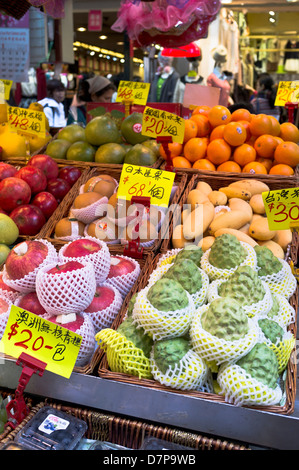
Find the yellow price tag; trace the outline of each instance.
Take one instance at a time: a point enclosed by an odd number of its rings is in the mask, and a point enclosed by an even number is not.
[[[173,141],[183,143],[184,137],[185,126],[185,122],[183,118],[179,116],[160,109],[156,109],[149,107],[145,107],[143,114],[142,129],[142,134],[150,137],[155,138],[163,136],[171,137]]]
[[[19,133],[26,135],[37,135],[41,137],[45,137],[46,133],[46,129],[45,116],[44,112],[28,109],[16,107],[8,106],[8,120],[10,128],[17,131]]]
[[[150,88],[150,83],[139,82],[127,81],[120,81],[117,92],[116,102],[131,101],[135,104],[142,105],[146,104]]]
[[[275,190],[267,192],[263,192],[262,195],[265,207],[269,228],[271,230],[283,230],[288,229],[297,222],[299,226],[299,188],[292,188],[288,189]]]
[[[172,188],[174,181],[175,173],[136,165],[124,164],[120,178],[117,194],[118,198],[121,199],[131,200],[132,196],[146,197],[150,197],[150,201],[151,205],[155,205],[163,207],[168,207]]]
[[[46,369],[58,375],[69,378],[73,370],[78,354],[82,340],[81,336],[65,328],[59,324],[52,322],[32,313],[13,305],[11,309],[6,327],[1,342],[1,350],[7,355],[17,358],[24,352],[46,363]]]
[[[11,87],[13,83],[13,81],[11,80],[0,79],[0,99],[9,100]]]
[[[284,107],[288,102],[297,103],[299,102],[299,81],[282,81],[284,82],[280,82],[277,91],[275,103],[275,106],[282,106]]]

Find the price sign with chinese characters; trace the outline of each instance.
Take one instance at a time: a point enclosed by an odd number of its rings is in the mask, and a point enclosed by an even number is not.
[[[8,121],[11,128],[19,133],[26,135],[37,135],[41,137],[45,137],[46,132],[45,115],[43,112],[23,108],[8,106]]]
[[[284,230],[290,228],[290,224],[299,223],[299,188],[291,188],[289,189],[281,189],[262,193],[264,203],[270,231],[271,230]]]
[[[14,81],[10,80],[0,79],[0,99],[7,100],[9,100],[11,87],[13,82]]]
[[[150,83],[139,82],[127,81],[120,81],[117,92],[116,102],[131,101],[135,104],[141,105],[145,105],[147,101],[148,96],[150,87]]]
[[[177,115],[168,112],[163,110],[145,107],[143,114],[142,129],[142,134],[149,137],[156,138],[162,136],[171,137],[173,141],[183,143],[184,138],[185,122],[183,118]]]
[[[280,82],[278,88],[275,102],[275,106],[285,106],[287,102],[288,103],[299,103],[299,81],[282,81],[284,82]]]
[[[117,193],[118,198],[129,200],[134,196],[145,197],[150,197],[151,205],[155,205],[163,207],[168,207],[172,188],[175,176],[175,173],[136,165],[124,164],[119,182],[119,185]]]
[[[74,367],[79,351],[82,339],[81,336],[65,328],[60,324],[51,322],[39,316],[13,305],[11,309],[7,324],[1,342],[2,344],[1,349],[5,354],[17,358],[24,352],[46,363],[46,369],[56,374],[69,378]]]

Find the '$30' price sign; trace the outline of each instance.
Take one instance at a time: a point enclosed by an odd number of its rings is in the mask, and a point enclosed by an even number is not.
[[[46,363],[46,369],[52,372],[67,378],[71,375],[73,369],[76,361],[82,340],[81,336],[65,328],[61,325],[50,321],[16,306],[12,305],[8,320],[1,342],[3,352],[7,355],[18,358],[22,352],[24,352]]]
[[[45,114],[42,112],[29,109],[8,106],[8,121],[10,128],[11,128],[21,134],[27,135],[36,135],[41,137],[45,137],[46,131]]]
[[[162,137],[171,137],[174,142],[183,143],[184,138],[185,124],[185,120],[181,117],[163,110],[145,107],[143,114],[142,127],[142,134],[153,138]]]
[[[292,188],[288,189],[275,190],[267,192],[263,192],[262,195],[268,221],[269,229],[272,230],[283,230],[290,229],[291,226],[299,225],[299,188]]]

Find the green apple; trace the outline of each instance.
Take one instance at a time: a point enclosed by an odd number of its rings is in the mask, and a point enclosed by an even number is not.
[[[5,262],[10,251],[10,249],[7,245],[3,244],[0,244],[0,266]]]
[[[19,230],[17,226],[13,220],[8,216],[4,214],[0,213],[0,244],[10,245],[14,243],[17,239],[19,235]]]

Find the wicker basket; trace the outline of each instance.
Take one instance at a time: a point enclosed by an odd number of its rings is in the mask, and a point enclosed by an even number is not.
[[[109,442],[134,450],[139,449],[145,438],[150,436],[197,450],[229,450],[233,451],[250,450],[247,446],[241,443],[233,442],[220,438],[204,436],[196,433],[170,427],[166,427],[153,423],[135,420],[121,416],[117,416],[99,411],[74,407],[67,405],[50,401],[39,403],[32,408],[29,414],[15,430],[8,429],[5,435],[0,435],[0,450],[3,445],[7,443],[13,442],[16,436],[22,429],[35,415],[40,410],[45,406],[49,405],[56,409],[70,414],[75,417],[84,421],[87,425],[87,430],[84,437],[88,439]]]

